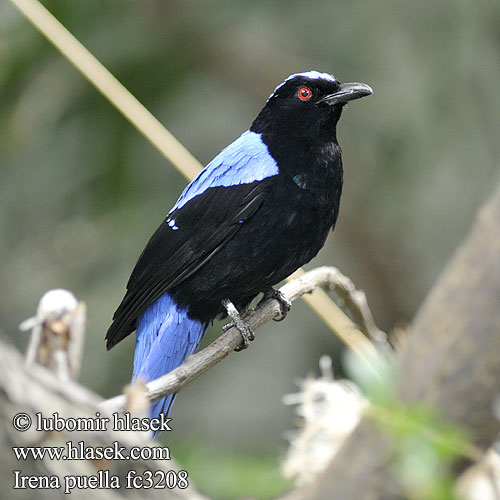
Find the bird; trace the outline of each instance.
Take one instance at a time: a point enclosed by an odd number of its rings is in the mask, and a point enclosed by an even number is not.
[[[343,181],[341,149],[337,140],[336,128],[344,106],[350,101],[372,94],[372,87],[362,83],[341,83],[331,74],[312,70],[293,74],[276,87],[247,131],[219,153],[184,190],[177,201],[151,237],[131,273],[124,297],[116,311],[106,337],[108,351],[136,329],[133,379],[153,380],[169,372],[184,362],[197,348],[210,323],[217,317],[231,316],[242,336],[241,349],[246,347],[254,334],[239,314],[261,293],[279,299],[284,316],[290,305],[288,299],[272,288],[317,255],[337,221]],[[153,403],[150,416],[169,415],[176,395],[172,394]]]

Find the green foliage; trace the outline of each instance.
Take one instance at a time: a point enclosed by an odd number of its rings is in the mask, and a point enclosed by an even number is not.
[[[454,461],[465,454],[469,448],[469,444],[463,431],[442,420],[433,412],[427,408],[406,406],[394,401],[392,405],[374,407],[369,413],[380,427],[392,438],[395,451],[392,464],[395,477],[399,478],[402,487],[409,499],[414,500],[451,500],[455,498],[453,492],[454,482],[450,472],[450,468]]]
[[[414,405],[404,404],[396,393],[395,383],[397,379],[395,367],[388,361],[379,360],[375,365],[378,376],[374,376],[374,371],[349,354],[346,359],[349,373],[360,386],[372,404],[366,414],[389,437],[393,449],[392,464],[394,477],[398,478],[402,489],[409,500],[454,500],[454,480],[450,469],[455,460],[470,453],[471,446],[464,431],[444,420],[430,408]]]
[[[198,489],[212,498],[219,500],[233,500],[238,498],[247,497],[263,500],[274,498],[292,486],[291,482],[284,479],[281,475],[277,458],[266,455],[244,455],[220,452],[209,450],[199,443],[194,443],[189,446],[176,447],[173,451],[179,464],[189,472],[189,476],[196,485]]]

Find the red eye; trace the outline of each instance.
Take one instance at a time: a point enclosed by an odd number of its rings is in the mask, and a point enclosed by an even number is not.
[[[301,100],[305,101],[309,100],[312,95],[312,93],[310,89],[306,87],[302,87],[298,92],[298,96]]]

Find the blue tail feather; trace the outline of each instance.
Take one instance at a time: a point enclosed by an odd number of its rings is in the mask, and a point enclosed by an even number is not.
[[[192,319],[188,317],[186,309],[178,307],[168,293],[162,296],[139,317],[136,334],[136,346],[134,360],[133,380],[140,378],[146,381],[155,379],[169,372],[184,362],[198,347],[208,325]],[[175,398],[175,393],[153,403],[151,409],[151,418],[157,417],[161,412],[169,413]]]

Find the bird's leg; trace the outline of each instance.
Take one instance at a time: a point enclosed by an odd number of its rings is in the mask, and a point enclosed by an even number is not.
[[[232,302],[228,299],[222,300],[222,304],[226,310],[228,315],[232,320],[232,322],[226,325],[224,325],[223,330],[226,331],[233,326],[237,328],[242,337],[242,343],[234,351],[240,351],[247,348],[249,346],[249,342],[254,340],[255,336],[254,332],[247,322],[243,319],[238,311]]]
[[[267,290],[263,293],[263,297],[259,303],[259,304],[269,299],[274,299],[278,301],[280,305],[281,312],[280,316],[272,319],[275,321],[282,321],[287,315],[291,308],[292,304],[286,295],[282,292],[271,287],[271,288]]]

